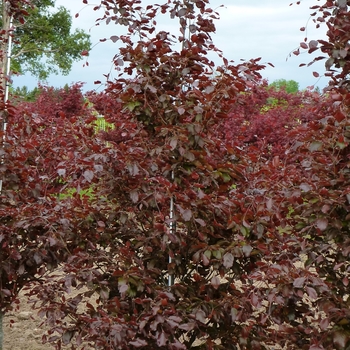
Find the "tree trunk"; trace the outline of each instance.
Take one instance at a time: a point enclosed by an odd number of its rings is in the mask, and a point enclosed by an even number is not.
[[[3,40],[1,41],[0,48],[0,65],[1,87],[2,93],[4,93],[8,82],[8,76],[7,67],[8,63],[9,43],[9,39],[11,27],[11,17],[8,11],[7,1],[3,1],[1,4],[2,20],[2,32],[4,36]]]
[[[11,24],[10,15],[8,12],[7,1],[3,0],[0,4],[1,8],[2,22],[2,31],[4,37],[1,41],[0,48],[0,80],[1,78],[0,87],[0,98],[6,99],[6,95],[5,92],[7,87],[8,81],[8,71],[7,67],[8,63],[9,43],[10,28]],[[0,144],[2,145],[4,138],[4,134],[6,127],[6,111],[1,109],[0,114],[0,135],[3,134],[0,140]],[[3,319],[4,313],[0,310],[0,350],[4,349],[3,348]],[[0,192],[1,194],[3,182],[0,178]],[[2,163],[3,159],[0,159],[0,163]]]
[[[2,37],[0,41],[0,99],[6,102],[8,95],[9,71],[8,66],[11,41],[10,39],[11,21],[11,16],[8,10],[9,3],[5,0],[0,1],[2,21]],[[7,114],[5,108],[0,111],[0,143],[2,148],[5,139],[6,125]],[[0,193],[2,192],[3,182],[0,178]],[[0,165],[3,161],[2,157],[0,159]]]

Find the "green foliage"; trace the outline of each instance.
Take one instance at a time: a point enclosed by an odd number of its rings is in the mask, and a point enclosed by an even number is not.
[[[73,198],[78,192],[78,194],[81,198],[86,197],[90,200],[96,199],[95,198],[94,189],[92,185],[91,187],[79,191],[79,192],[74,188],[67,189],[66,191],[62,192],[57,194],[59,200],[63,200],[69,198],[69,199]]]
[[[114,129],[114,125],[110,123],[106,122],[105,118],[101,116],[98,116],[96,119],[95,123],[93,123],[97,126],[95,126],[95,130],[96,132],[101,131],[106,131],[112,129]]]
[[[21,86],[23,87],[11,88],[10,87],[10,92],[12,97],[16,100],[31,102],[35,101],[40,94],[40,88],[36,87],[32,90],[29,90],[27,86]]]
[[[27,10],[30,16],[27,16],[24,24],[16,23],[15,37],[11,67],[13,71],[21,74],[28,72],[44,81],[51,73],[67,75],[72,67],[72,63],[80,59],[82,51],[90,49],[91,45],[89,35],[79,28],[71,32],[72,21],[71,14],[66,8],[61,6],[54,10],[55,0],[34,0],[34,8]]]
[[[295,93],[299,91],[299,83],[293,80],[279,79],[280,80],[276,80],[269,85],[269,87],[276,89],[274,90],[279,90],[283,89],[284,90],[288,93]]]
[[[285,108],[288,104],[286,100],[284,99],[279,99],[275,97],[270,97],[266,99],[267,104],[263,106],[260,111],[261,113],[265,113],[269,111],[270,109],[278,107],[285,106]]]

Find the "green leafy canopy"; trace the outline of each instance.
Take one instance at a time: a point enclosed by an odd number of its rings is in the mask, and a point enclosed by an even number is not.
[[[72,67],[72,63],[80,59],[82,51],[90,49],[91,45],[89,35],[79,28],[72,31],[72,18],[70,13],[66,8],[61,6],[55,9],[55,0],[37,0],[33,2],[34,7],[26,9],[29,14],[26,18],[24,24],[18,23],[14,23],[15,27],[13,52],[11,66],[12,71],[21,74],[28,72],[44,81],[51,73],[67,75]]]
[[[295,93],[299,91],[299,83],[293,80],[279,79],[274,81],[268,86],[280,91],[282,89],[286,91],[288,93]]]

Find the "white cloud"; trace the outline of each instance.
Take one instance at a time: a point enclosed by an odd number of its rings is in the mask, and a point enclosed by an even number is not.
[[[263,71],[263,76],[271,81],[282,78],[297,80],[302,88],[314,84],[318,81],[312,76],[312,71],[324,72],[323,63],[319,62],[309,68],[299,68],[299,63],[308,63],[312,59],[310,55],[293,56],[286,60],[290,52],[295,49],[304,38],[305,33],[300,32],[299,28],[305,26],[309,18],[310,11],[309,7],[315,4],[317,0],[303,0],[300,5],[289,6],[291,0],[211,0],[211,7],[219,12],[221,19],[216,22],[217,31],[213,38],[214,44],[224,52],[224,56],[237,62],[242,58],[246,59],[262,57],[261,62],[271,62],[276,68],[268,67]],[[68,77],[58,77],[54,76],[49,79],[49,85],[62,86],[66,83],[79,81],[86,82],[86,89],[92,89],[97,86],[92,83],[96,80],[104,80],[103,74],[110,73],[112,59],[118,51],[118,43],[113,44],[110,40],[103,43],[98,43],[102,38],[108,38],[112,35],[119,35],[127,28],[111,24],[95,26],[96,19],[103,13],[92,10],[92,6],[86,6],[79,0],[56,0],[56,5],[66,6],[71,12],[73,16],[79,12],[79,18],[73,18],[73,26],[85,29],[90,32],[93,43],[97,43],[88,58],[89,66],[83,67],[84,61],[75,63],[71,72]],[[164,18],[158,16],[157,20],[161,26],[174,33],[178,33],[176,20],[171,25],[168,17]],[[314,25],[311,21],[308,26],[308,40],[324,38],[324,30],[315,30]],[[27,76],[15,79],[15,85],[26,85],[33,88],[36,84],[35,79]],[[324,77],[318,84],[322,87],[326,85],[327,81]],[[150,4],[156,2],[151,0],[143,0],[143,4]],[[222,2],[225,6],[219,7]],[[166,2],[161,0],[157,3]]]

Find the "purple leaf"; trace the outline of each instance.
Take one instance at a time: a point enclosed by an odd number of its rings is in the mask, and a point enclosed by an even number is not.
[[[232,267],[233,265],[234,260],[234,256],[230,253],[226,253],[223,257],[223,263],[224,267],[228,269]]]
[[[316,40],[311,40],[309,43],[309,48],[317,48],[318,44],[318,41]]]
[[[89,182],[91,182],[94,176],[94,172],[90,170],[85,170],[87,171],[84,171],[83,175],[85,179]]]
[[[61,168],[57,170],[58,175],[61,176],[65,176],[66,174],[66,169]]]
[[[101,298],[104,300],[108,300],[109,296],[109,292],[107,288],[101,288],[100,293]]]
[[[204,266],[208,266],[210,262],[209,258],[204,254],[202,254],[202,261]]]
[[[314,141],[310,144],[309,149],[312,152],[321,150],[322,146],[322,142],[318,141]]]
[[[319,230],[323,231],[327,229],[328,225],[328,220],[325,218],[320,218],[316,220],[316,225]]]
[[[179,107],[177,110],[179,115],[183,115],[185,113],[185,109],[183,107]]]
[[[249,245],[244,245],[242,248],[242,249],[244,256],[249,257],[253,248]]]
[[[334,332],[333,338],[333,342],[336,346],[336,348],[341,349],[345,349],[346,347],[346,345],[349,339],[349,335],[344,331],[339,330],[339,331]]]
[[[306,287],[307,294],[308,294],[310,298],[315,300],[315,298],[316,300],[318,296],[316,290],[314,288],[310,287]]]
[[[206,225],[205,221],[199,218],[196,218],[195,221],[201,225],[203,227],[207,226]]]
[[[181,324],[177,327],[180,329],[182,329],[186,331],[189,331],[195,328],[196,325],[195,322],[190,322],[182,324]]]
[[[128,164],[128,169],[131,175],[133,176],[137,176],[139,173],[139,168],[137,164],[135,163],[131,163],[133,164]]]
[[[202,323],[206,323],[206,315],[204,311],[200,309],[196,311],[195,316],[196,320],[200,321]]]
[[[130,341],[128,344],[135,346],[137,348],[144,347],[142,346],[147,346],[147,342],[145,340],[141,339],[137,338],[139,339],[133,340],[135,341]]]
[[[10,290],[6,289],[1,289],[1,291],[4,295],[9,296],[13,295],[12,294]]]
[[[63,335],[62,336],[62,342],[64,345],[68,345],[70,342],[74,334],[74,332],[72,331],[65,331]]]
[[[218,288],[220,285],[221,284],[220,279],[218,276],[213,276],[215,277],[212,277],[211,281],[211,285],[215,288],[213,289],[218,289]]]
[[[137,203],[139,199],[139,195],[137,190],[135,189],[134,191],[133,189],[130,193],[130,197],[133,203]]]
[[[166,337],[164,332],[161,332],[161,333],[157,340],[157,345],[160,347],[162,347],[166,345]]]
[[[305,277],[298,277],[300,278],[296,278],[293,283],[293,286],[296,288],[302,288],[304,285],[304,283],[306,279]]]
[[[189,209],[185,209],[181,214],[182,218],[186,221],[190,221],[192,217],[192,211]]]
[[[299,186],[302,191],[307,192],[308,192],[312,189],[311,186],[305,183],[303,183]]]
[[[119,37],[115,35],[114,35],[110,37],[110,40],[114,41],[112,42],[114,43],[119,40]]]
[[[321,320],[319,324],[319,325],[321,329],[322,330],[326,330],[328,327],[330,323],[329,318],[325,318]]]
[[[121,295],[124,296],[126,292],[129,288],[125,280],[122,279],[118,281],[118,289]]]

